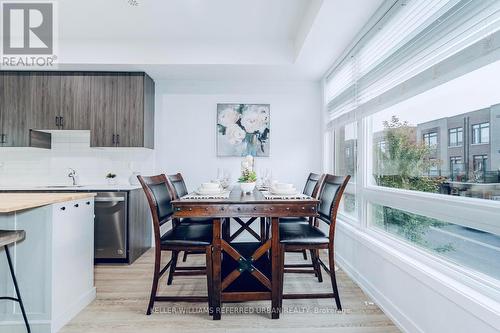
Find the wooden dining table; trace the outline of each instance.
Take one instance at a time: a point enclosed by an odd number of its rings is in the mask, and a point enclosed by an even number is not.
[[[172,201],[174,212],[174,218],[213,218],[212,264],[207,269],[208,278],[212,281],[212,290],[209,294],[209,308],[214,320],[220,319],[222,310],[221,306],[223,302],[237,302],[271,300],[271,318],[278,319],[281,311],[280,286],[280,271],[283,267],[284,258],[280,258],[279,225],[279,219],[285,217],[316,217],[319,201],[310,197],[288,198],[266,198],[262,192],[256,189],[251,193],[243,193],[238,185],[230,191],[228,198],[201,198],[196,197],[182,198]],[[249,242],[235,242],[236,238],[245,231],[257,240]],[[240,228],[231,234],[229,222],[232,218]],[[260,220],[260,233],[255,232],[251,225]]]

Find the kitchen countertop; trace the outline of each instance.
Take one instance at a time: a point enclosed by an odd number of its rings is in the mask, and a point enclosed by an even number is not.
[[[83,199],[93,197],[97,194],[93,193],[0,193],[0,213],[9,213],[21,210],[39,207],[51,204]]]
[[[53,185],[28,185],[6,186],[0,186],[0,191],[128,191],[137,189],[141,189],[141,185],[119,184],[112,185],[108,184],[90,184],[75,186],[59,184]]]

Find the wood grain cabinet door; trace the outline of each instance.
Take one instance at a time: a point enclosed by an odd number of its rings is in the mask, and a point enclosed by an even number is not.
[[[2,82],[0,90],[2,92],[0,105],[1,113],[0,142],[3,147],[21,147],[28,146],[29,140],[29,130],[27,122],[27,116],[30,106],[30,100],[29,96],[31,83],[29,73],[21,73],[11,74],[7,73],[2,75]]]
[[[91,76],[84,73],[79,73],[77,74],[69,74],[61,76],[61,90],[65,92],[60,97],[61,99],[60,104],[61,108],[59,113],[61,125],[61,129],[68,130],[90,130],[91,126],[90,107],[90,103],[91,99],[90,92]]]
[[[104,74],[102,75],[92,75],[90,81],[90,110],[91,132],[91,147],[116,147],[116,117],[118,90],[118,86],[119,76],[112,74]]]
[[[143,87],[144,75],[139,73],[132,73],[119,76],[117,91],[117,105],[116,122],[117,146],[122,147],[144,147],[144,105],[143,100],[144,92]]]
[[[29,128],[39,130],[55,130],[60,129],[57,118],[60,114],[61,104],[61,97],[63,94],[61,90],[61,76],[54,73],[46,72],[31,72],[30,75],[31,86],[30,103],[30,107],[27,120]]]

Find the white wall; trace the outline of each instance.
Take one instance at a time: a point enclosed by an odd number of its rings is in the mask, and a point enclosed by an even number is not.
[[[270,147],[270,158],[256,158],[255,167],[258,173],[261,169],[269,168],[273,173],[274,178],[281,181],[294,183],[298,188],[302,188],[308,173],[312,171],[321,172],[321,131],[320,120],[321,100],[319,83],[296,82],[232,81],[156,81],[156,166],[158,171],[169,173],[182,172],[189,188],[193,189],[202,182],[216,178],[218,168],[230,170],[233,183],[239,177],[241,157],[216,157],[216,103],[263,103],[270,104],[271,112]]]

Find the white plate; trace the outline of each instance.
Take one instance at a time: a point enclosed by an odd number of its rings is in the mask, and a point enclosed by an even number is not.
[[[271,194],[276,195],[294,195],[298,194],[298,192],[295,188],[284,190],[280,190],[273,188],[271,188]]]
[[[195,190],[195,193],[201,195],[220,195],[224,193],[226,191],[222,189],[210,190],[203,189],[197,188],[199,189]]]

